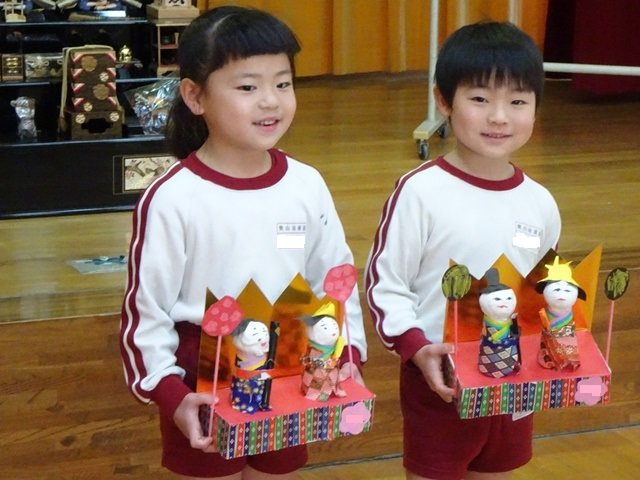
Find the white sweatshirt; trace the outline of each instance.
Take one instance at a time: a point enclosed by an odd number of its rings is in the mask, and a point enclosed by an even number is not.
[[[289,157],[279,150],[271,150],[272,168],[262,176],[249,179],[232,178],[210,169],[193,154],[174,165],[143,192],[134,211],[133,230],[129,258],[129,271],[121,322],[121,348],[127,382],[135,396],[142,402],[149,402],[159,396],[184,396],[185,392],[154,392],[164,378],[173,375],[184,376],[185,371],[176,365],[175,353],[179,339],[173,324],[184,321],[199,325],[203,316],[207,288],[218,298],[229,295],[235,298],[252,278],[270,302],[274,302],[297,274],[302,275],[318,297],[323,297],[323,282],[330,267],[354,262],[330,193],[318,171]],[[358,349],[362,361],[366,360],[366,343],[357,285],[345,307],[352,345]],[[176,407],[181,398],[173,398],[171,404]]]
[[[548,191],[516,168],[512,177],[501,181],[489,181],[474,177],[452,166],[442,158],[425,163],[400,178],[385,205],[365,272],[366,294],[376,331],[385,346],[399,354],[404,362],[425,344],[442,342],[446,304],[441,288],[442,277],[450,265],[450,260],[466,266],[474,278],[481,278],[501,254],[505,254],[521,275],[526,276],[550,249],[557,246],[561,225],[558,207]]]

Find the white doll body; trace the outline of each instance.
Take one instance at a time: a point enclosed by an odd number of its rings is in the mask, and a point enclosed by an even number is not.
[[[480,295],[479,300],[480,307],[485,316],[497,321],[510,321],[516,307],[516,297],[514,291],[511,289],[506,289],[488,293],[484,293]]]
[[[304,367],[301,389],[306,398],[311,400],[324,401],[328,400],[332,394],[343,398],[346,394],[340,385],[341,381],[339,377],[339,358],[344,346],[344,339],[340,335],[340,329],[337,320],[332,316],[327,315],[315,318],[306,325],[306,331],[309,343],[306,355],[301,359]]]
[[[265,387],[267,380],[272,377],[265,371],[259,371],[266,365],[269,348],[269,329],[261,322],[253,320],[246,323],[246,328],[239,333],[233,335],[232,342],[237,351],[236,362],[236,373],[232,379],[231,390],[231,400],[233,408],[248,413],[254,413],[260,410],[270,410],[269,405],[265,404]]]
[[[558,315],[565,315],[570,312],[571,312],[578,298],[578,289],[576,286],[564,281],[555,281],[547,284],[542,292],[548,309]]]
[[[330,347],[328,346],[334,347],[340,335],[338,322],[333,318],[329,316],[325,316],[313,325],[306,325],[306,331],[308,339],[319,345]]]
[[[575,335],[575,322],[573,318],[573,308],[577,300],[579,292],[576,286],[564,280],[547,283],[542,293],[547,307],[539,312],[543,328],[541,335],[541,346],[538,356],[538,361],[541,366],[558,370],[566,368],[574,370],[580,365],[577,342]]]
[[[242,357],[255,357],[266,356],[269,348],[269,332],[266,325],[258,321],[250,321],[245,330],[239,334],[233,336],[232,342]]]
[[[517,372],[520,368],[520,357],[518,339],[518,335],[512,331],[512,327],[517,300],[514,291],[510,288],[503,288],[480,294],[479,299],[480,308],[484,315],[478,365],[478,369],[482,374],[495,378],[500,378]]]

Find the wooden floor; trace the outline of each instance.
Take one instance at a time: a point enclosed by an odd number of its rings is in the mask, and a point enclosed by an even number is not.
[[[130,232],[130,212],[0,221],[0,479],[121,479],[172,478],[160,469],[156,408],[137,405],[123,384],[117,341],[118,315],[124,284],[124,272],[82,275],[68,265],[71,260],[126,254]],[[560,251],[565,258],[578,261],[599,244],[604,244],[600,283],[610,269],[621,266],[631,269],[632,279],[628,292],[615,306],[614,336],[610,364],[613,370],[610,405],[546,411],[536,415],[535,459],[514,478],[559,478],[566,479],[640,478],[640,325],[637,306],[640,301],[640,98],[590,99],[573,94],[569,82],[549,82],[532,141],[518,154],[517,163],[551,190],[559,203],[564,222]],[[364,265],[382,207],[398,176],[419,164],[412,132],[426,114],[426,76],[412,75],[302,80],[298,86],[299,114],[280,147],[320,169],[332,191],[360,272]],[[397,359],[385,352],[373,334],[367,318],[370,359],[365,371],[368,387],[377,394],[373,431],[353,438],[315,444],[311,448],[311,466],[300,474],[303,479],[359,478],[402,479],[400,414],[397,401]],[[603,347],[610,304],[599,291],[593,333]],[[454,138],[430,140],[433,156],[451,150]]]

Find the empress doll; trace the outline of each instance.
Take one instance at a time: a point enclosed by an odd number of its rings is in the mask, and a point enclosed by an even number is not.
[[[332,394],[342,398],[347,395],[340,385],[339,364],[339,358],[344,347],[344,339],[341,335],[335,312],[335,305],[329,303],[319,308],[312,316],[302,319],[306,326],[306,331],[308,339],[308,348],[306,354],[301,358],[304,369],[302,377],[301,390],[307,399],[322,401],[328,400]]]
[[[540,348],[538,354],[538,362],[542,367],[556,370],[567,369],[574,370],[580,366],[579,350],[575,333],[575,323],[573,313],[573,308],[578,298],[586,301],[586,293],[572,277],[572,271],[569,263],[560,264],[559,257],[555,257],[553,265],[547,265],[548,275],[536,284],[536,291],[543,294],[547,306],[540,310],[539,314],[542,325]]]

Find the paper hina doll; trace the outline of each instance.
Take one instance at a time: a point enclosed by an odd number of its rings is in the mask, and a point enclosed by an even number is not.
[[[517,301],[516,296],[512,288],[499,282],[499,273],[497,269],[493,268],[486,272],[485,277],[489,284],[481,292],[479,298],[480,307],[484,315],[478,363],[478,369],[484,375],[495,378],[499,378],[516,373],[520,368],[521,364],[519,342],[519,330],[517,324],[517,316],[514,312]]]
[[[344,347],[344,339],[340,334],[340,328],[336,319],[335,304],[327,303],[321,307],[309,317],[301,318],[306,326],[306,331],[308,339],[308,348],[306,353],[301,359],[304,370],[302,376],[301,390],[307,399],[321,401],[327,401],[332,394],[342,398],[347,394],[340,386],[339,369],[339,358]]]
[[[566,368],[574,370],[580,366],[578,346],[575,334],[575,322],[573,316],[573,307],[578,298],[586,301],[586,293],[572,277],[572,271],[569,263],[560,264],[560,259],[556,256],[552,265],[546,265],[549,275],[536,284],[536,291],[543,294],[547,306],[539,311],[542,328],[540,349],[538,353],[538,363],[545,368],[560,370]]]
[[[271,375],[264,370],[268,368],[268,356],[270,348],[270,335],[267,326],[262,322],[251,319],[243,319],[232,332],[232,342],[236,349],[236,370],[231,383],[231,404],[234,409],[247,413],[253,413],[263,410],[270,410],[266,396]]]

